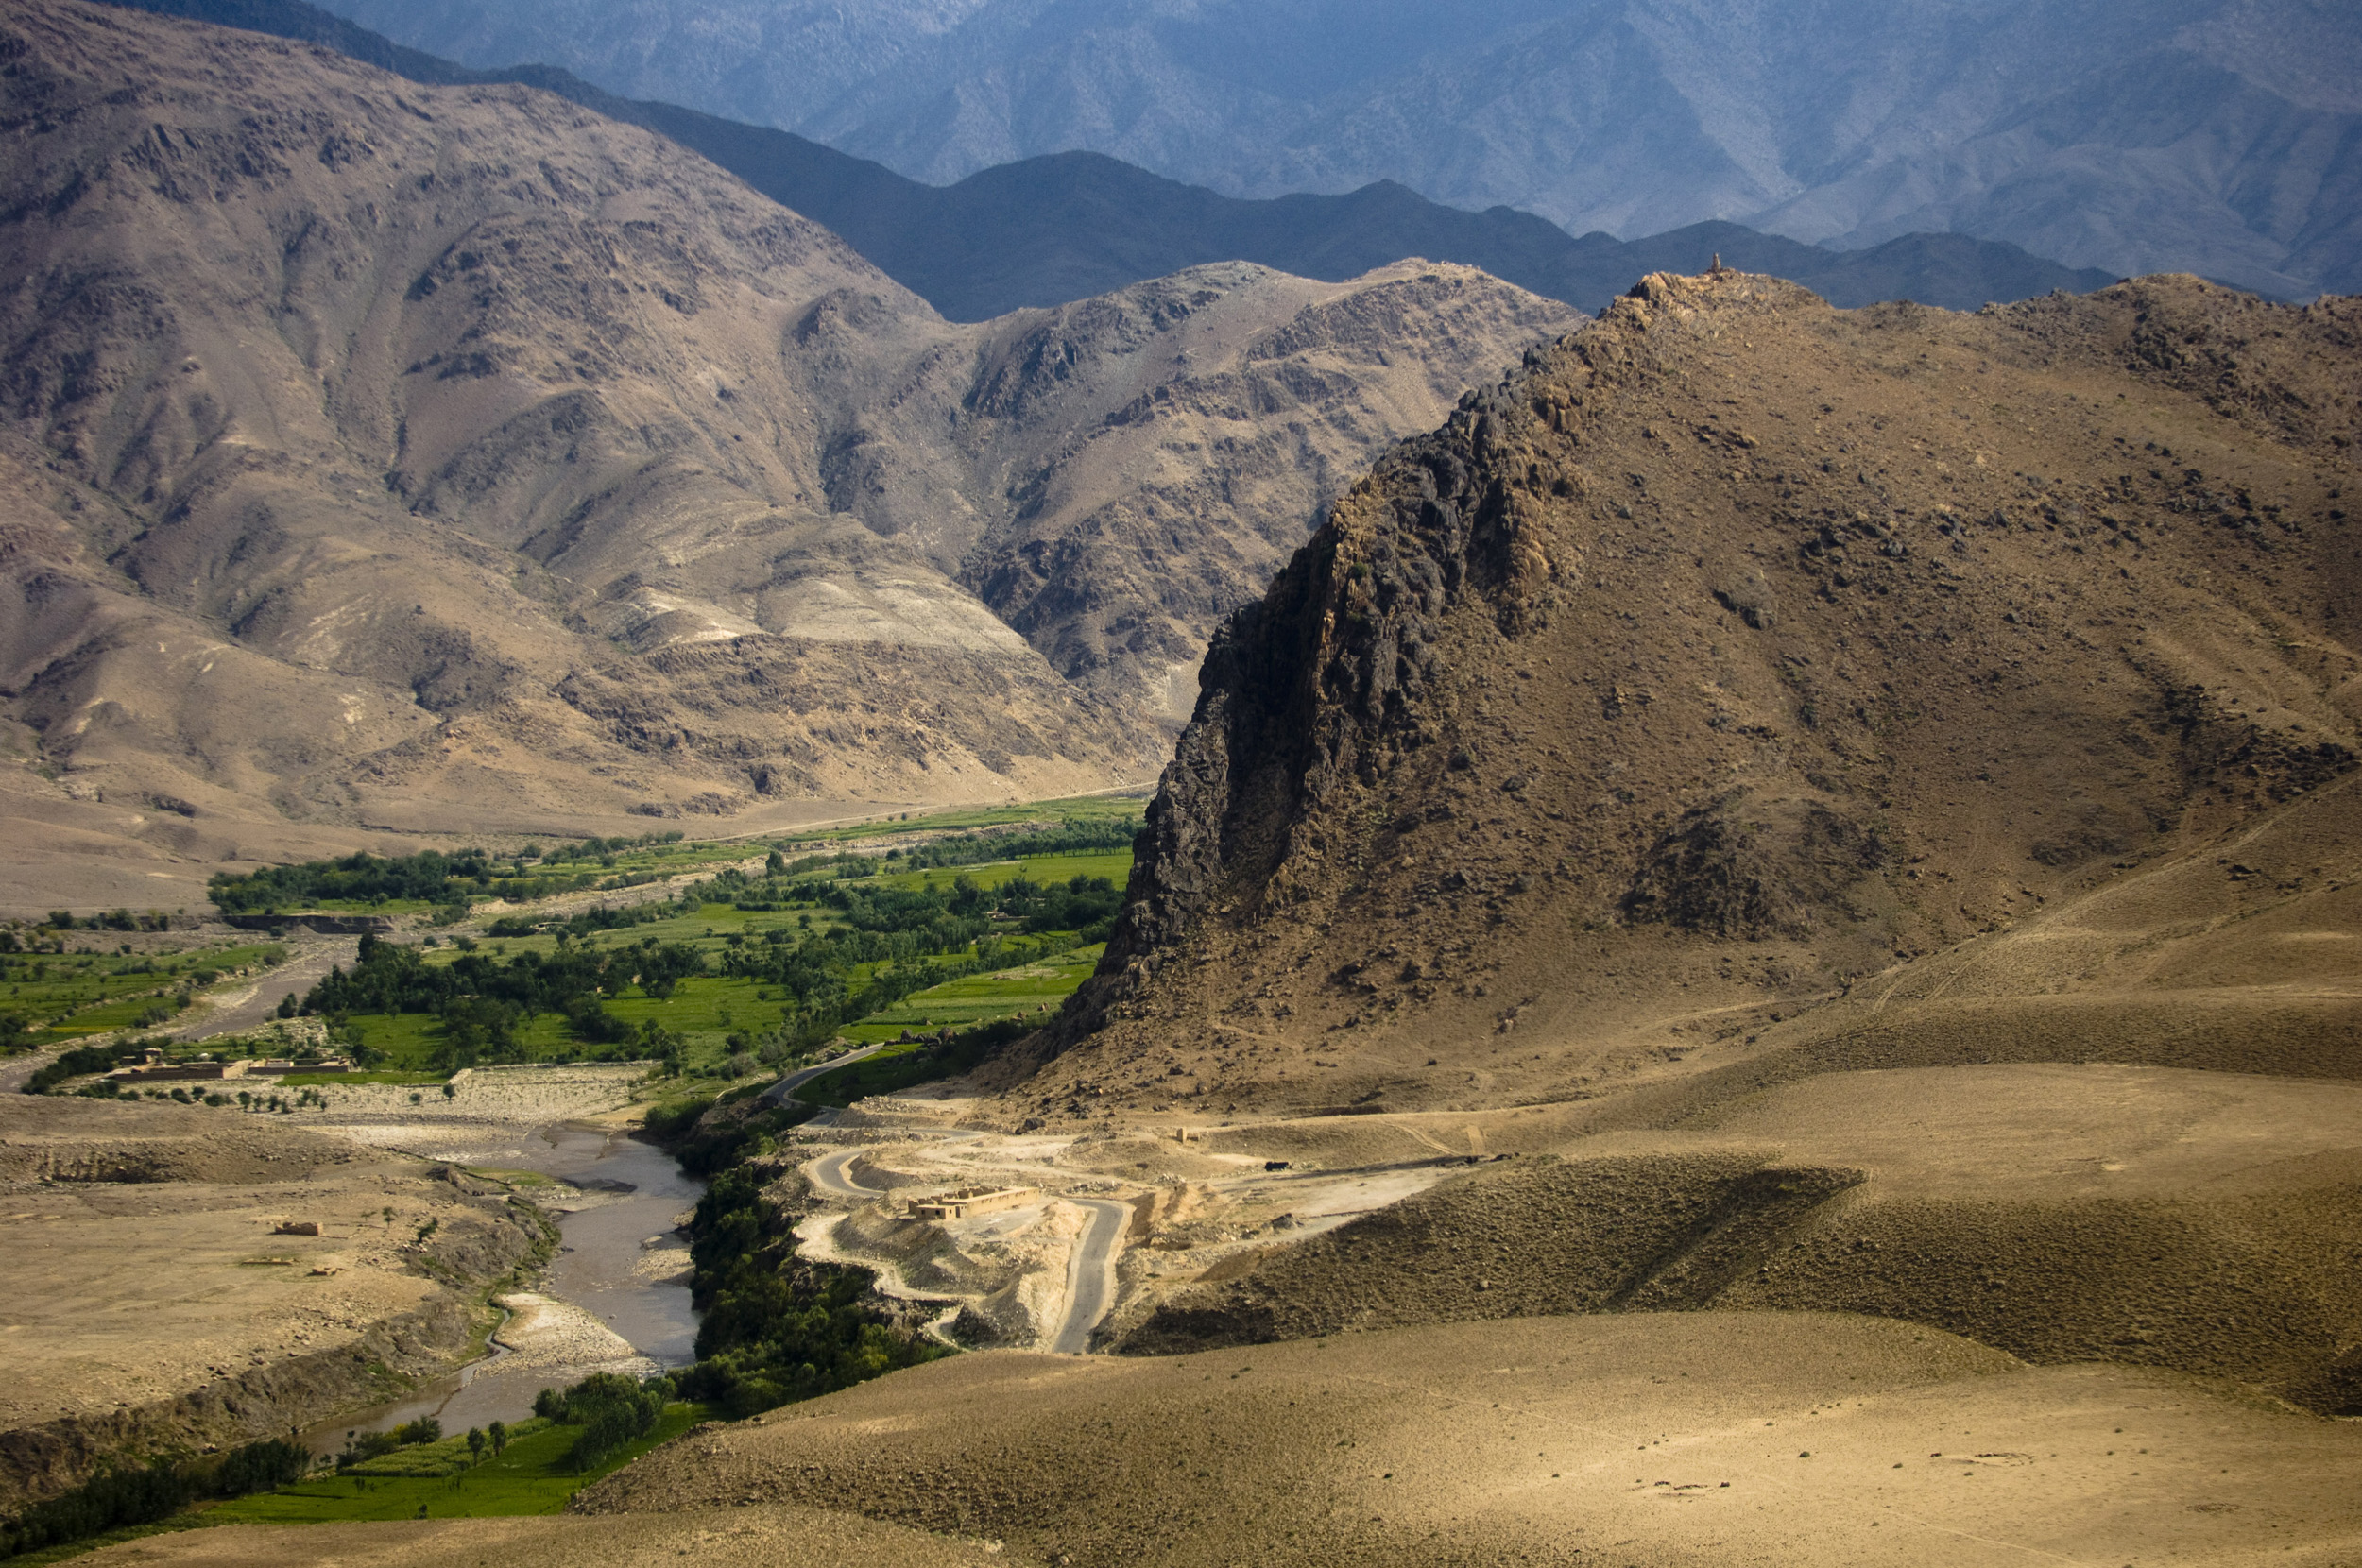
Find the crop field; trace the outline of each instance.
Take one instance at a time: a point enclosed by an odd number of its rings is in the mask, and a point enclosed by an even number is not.
[[[575,1491],[708,1418],[704,1406],[679,1403],[670,1406],[658,1428],[587,1473],[574,1473],[564,1460],[580,1428],[547,1424],[511,1441],[504,1454],[451,1475],[345,1474],[312,1478],[279,1491],[224,1502],[205,1511],[204,1524],[283,1524],[532,1515],[559,1512]],[[445,1440],[436,1450],[451,1449],[455,1440]],[[365,1468],[382,1468],[389,1461],[381,1459]]]
[[[1077,822],[1137,820],[1142,815],[1146,802],[1141,794],[1097,794],[1051,801],[888,817],[797,836],[780,846],[786,853],[864,839],[922,832],[953,832],[1021,823],[1059,821]]]
[[[860,1044],[893,1039],[905,1030],[951,1028],[958,1031],[1018,1014],[1046,1014],[1054,1012],[1095,968],[1105,945],[1098,944],[1035,964],[960,979],[913,995],[900,1005],[874,1014],[842,1031]]]
[[[181,994],[197,995],[213,985],[234,982],[283,961],[286,951],[274,943],[209,946],[165,955],[98,951],[94,945],[62,953],[0,954],[0,1014],[22,1020],[24,1044],[51,1044],[115,1031],[162,1025],[180,1014]],[[83,939],[93,944],[106,941],[110,933],[94,932]]]
[[[1061,883],[1076,876],[1108,878],[1121,890],[1128,878],[1133,859],[1128,849],[1099,853],[1056,855],[909,872],[892,872],[849,884],[855,886],[882,886],[907,890],[928,886],[950,890],[956,878],[966,877],[982,888],[994,889],[1020,877],[1036,883]]]

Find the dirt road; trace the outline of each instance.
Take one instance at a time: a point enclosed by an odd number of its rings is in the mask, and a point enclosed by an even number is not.
[[[1087,1352],[1090,1334],[1107,1310],[1113,1295],[1115,1256],[1132,1215],[1130,1206],[1120,1202],[1078,1198],[1069,1200],[1091,1213],[1088,1227],[1075,1247],[1070,1267],[1066,1318],[1052,1340],[1050,1349],[1058,1354],[1081,1355]]]
[[[260,976],[248,986],[221,992],[174,1024],[167,1032],[175,1039],[196,1040],[259,1028],[274,1017],[282,997],[291,993],[300,998],[334,967],[357,962],[357,939],[347,937],[316,937],[290,942],[290,960]]]
[[[808,1167],[807,1173],[815,1190],[827,1196],[864,1202],[879,1196],[881,1191],[860,1185],[852,1180],[848,1167],[866,1150],[856,1148],[822,1157]]]
[[[792,1098],[794,1090],[808,1082],[869,1056],[883,1048],[881,1043],[871,1045],[819,1065],[796,1071],[785,1076],[764,1092],[762,1098],[765,1104],[778,1105]]]

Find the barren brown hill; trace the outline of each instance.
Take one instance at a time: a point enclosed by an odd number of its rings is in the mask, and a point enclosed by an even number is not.
[[[1927,1009],[2039,994],[2062,1019],[2081,994],[2120,996],[2109,1017],[2186,986],[2217,1004],[2268,980],[2295,1010],[2341,1007],[2349,945],[2295,929],[2343,925],[2360,658],[2346,641],[2362,581],[2353,537],[2357,303],[2283,308],[2182,278],[1963,315],[1900,306],[1840,314],[1789,284],[1729,275],[1657,279],[1385,462],[1210,652],[1196,717],[1166,775],[1117,948],[1070,1024],[1106,1026],[1054,1064],[1030,1095],[1053,1113],[1085,1087],[1101,1110],[1174,1104],[1161,1079],[1126,1060],[1150,1041],[1185,1045],[1210,1069],[1190,1108],[1418,1107],[1598,1094],[1642,1062],[1696,1069],[1806,1008],[1897,1032]],[[2344,1073],[2342,1060],[2280,1027],[2235,1047],[2181,1047],[2175,1064]],[[1429,1070],[1427,1040],[1460,1042]]]
[[[998,1117],[1058,1126],[1197,1125],[1210,1151],[1337,1165],[1516,1152],[1397,1207],[1126,1308],[1108,1330],[1123,1349],[1155,1352],[1448,1320],[1664,1308],[1846,1309],[1937,1324],[2039,1363],[2117,1360],[2208,1373],[2325,1412],[2362,1410],[2354,1029],[2362,1019],[2355,623],[2362,576],[2351,530],[2362,303],[2285,308],[2171,277],[1967,315],[1901,307],[1841,314],[1787,284],[1726,275],[1659,279],[1386,461],[1209,655],[1200,705],[1152,812],[1124,924],[1098,978],[1025,1055],[1000,1065]]]
[[[311,47],[66,0],[30,0],[5,20],[0,223],[7,363],[0,467],[11,591],[0,625],[9,734],[38,819],[76,798],[115,808],[88,827],[203,856],[339,823],[461,829],[545,820],[1053,793],[1148,776],[1177,723],[1169,684],[1223,613],[1256,591],[1354,470],[1570,314],[1467,270],[1410,264],[1342,285],[1216,266],[1057,311],[953,328],[824,231],[659,139],[524,88],[424,89]]]
[[[1996,1562],[2177,1560],[2212,1568],[2349,1562],[2362,1532],[2347,1475],[2357,1461],[2357,1429],[2277,1409],[2178,1373],[2106,1367],[2034,1368],[1952,1336],[1880,1320],[1821,1314],[1640,1314],[1414,1328],[1141,1361],[993,1352],[963,1355],[735,1425],[702,1427],[602,1482],[576,1501],[582,1517],[187,1531],[96,1553],[94,1566],[349,1563],[385,1568],[647,1561],[686,1554],[722,1562],[815,1561],[1221,1564],[1615,1564],[1618,1567],[1986,1568]]]

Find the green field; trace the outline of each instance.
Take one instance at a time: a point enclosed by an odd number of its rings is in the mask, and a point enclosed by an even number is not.
[[[1140,818],[1145,807],[1145,797],[1133,794],[1095,794],[1051,801],[879,818],[859,824],[797,835],[781,844],[783,852],[793,855],[797,849],[841,844],[862,839],[919,832],[953,832],[1028,822],[1096,822]]]
[[[1053,1013],[1090,975],[1105,946],[1101,943],[1034,964],[960,979],[913,995],[899,1006],[875,1014],[842,1031],[847,1037],[863,1044],[895,1039],[904,1029],[966,1029],[1014,1015]]]
[[[441,1037],[441,1023],[436,1015],[420,1014],[356,1014],[348,1019],[347,1030],[369,1048],[386,1053],[385,1068],[392,1074],[384,1081],[398,1082],[424,1073],[438,1082],[442,1074],[433,1074],[427,1060]],[[572,1035],[562,1015],[549,1014],[535,1015],[517,1030],[517,1038],[530,1060],[546,1060],[573,1046]],[[368,1074],[304,1075],[303,1082],[367,1082],[381,1076],[374,1072]]]
[[[453,1474],[353,1474],[312,1478],[282,1490],[223,1502],[204,1511],[203,1524],[292,1524],[545,1514],[559,1512],[575,1491],[709,1417],[703,1406],[677,1403],[669,1406],[659,1427],[590,1472],[575,1474],[563,1462],[579,1428],[522,1423],[535,1429],[510,1442],[503,1455]],[[441,1451],[466,1452],[455,1439],[425,1449],[405,1451],[362,1467],[366,1470],[448,1468]]]
[[[957,878],[966,877],[985,889],[997,888],[1021,876],[1038,884],[1062,883],[1076,876],[1108,878],[1121,890],[1129,877],[1133,858],[1127,849],[1093,853],[1072,853],[909,872],[893,872],[851,882],[852,886],[880,886],[908,889],[932,885],[948,891]]]
[[[75,931],[64,938],[92,944],[61,954],[0,954],[0,1012],[24,1021],[23,1044],[48,1045],[118,1030],[163,1026],[179,1014],[180,994],[198,995],[214,986],[246,984],[233,972],[242,968],[264,969],[284,961],[285,949],[270,942],[197,948],[173,954],[128,954],[97,947],[113,933]]]

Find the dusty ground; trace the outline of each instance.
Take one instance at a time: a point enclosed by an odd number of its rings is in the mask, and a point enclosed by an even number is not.
[[[494,1189],[422,1162],[229,1110],[0,1095],[0,1246],[9,1258],[9,1288],[0,1311],[0,1486],[9,1499],[70,1482],[96,1455],[124,1446],[244,1440],[382,1398],[464,1352],[480,1318],[470,1290],[529,1260],[541,1226]],[[317,1223],[319,1236],[274,1234],[286,1221]]]
[[[1975,1565],[2015,1561],[2342,1564],[2362,1549],[2362,1510],[2348,1481],[2362,1457],[2362,1428],[2300,1417],[2176,1374],[2104,1367],[2028,1368],[1986,1348],[1912,1324],[1829,1315],[1686,1314],[1536,1320],[1374,1333],[1170,1359],[1051,1359],[1006,1352],[967,1355],[670,1446],[593,1490],[581,1506],[622,1518],[757,1497],[1009,1539],[1014,1547],[1076,1562],[1544,1562]]]
[[[333,1562],[346,1568],[407,1568],[447,1564],[479,1568],[495,1560],[511,1568],[629,1568],[679,1556],[733,1568],[774,1568],[780,1563],[874,1564],[876,1568],[1020,1568],[1039,1560],[1003,1549],[1001,1543],[941,1536],[837,1512],[784,1507],[739,1507],[625,1519],[530,1518],[282,1528],[240,1526],[154,1538],[96,1553],[84,1559],[94,1565],[172,1564],[186,1568],[280,1568]]]
[[[452,1097],[390,1085],[330,1085],[327,1108],[270,1116],[160,1102],[0,1094],[0,1244],[11,1256],[10,1291],[0,1316],[0,1485],[8,1497],[55,1490],[105,1452],[163,1442],[221,1440],[273,1432],[383,1400],[471,1352],[490,1322],[476,1294],[531,1259],[542,1220],[513,1205],[500,1185],[453,1170],[456,1164],[497,1167],[522,1154],[536,1130],[556,1122],[626,1117],[640,1068],[485,1068],[456,1080]],[[649,1366],[606,1326],[578,1308],[525,1293],[488,1376],[592,1364],[637,1372]],[[687,1262],[676,1237],[655,1237],[650,1269],[676,1276]],[[319,1237],[272,1234],[288,1219],[319,1223]],[[568,1202],[600,1202],[558,1188]]]

